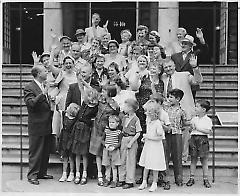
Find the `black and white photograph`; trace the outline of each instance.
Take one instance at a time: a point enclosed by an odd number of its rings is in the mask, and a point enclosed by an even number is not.
[[[150,194],[238,194],[238,124],[238,61],[239,57],[238,44],[238,23],[239,1],[233,1],[116,1],[52,1],[18,1],[2,0],[1,5],[1,70],[2,96],[1,141],[1,194],[7,195],[42,194],[56,195],[99,194],[125,195]]]

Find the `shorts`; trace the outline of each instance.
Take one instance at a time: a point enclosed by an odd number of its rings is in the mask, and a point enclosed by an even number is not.
[[[102,164],[102,165],[107,166],[113,165],[118,166],[120,166],[121,165],[120,152],[119,148],[112,151],[111,152],[109,151],[105,148],[103,149]]]
[[[209,150],[209,140],[207,135],[192,135],[190,139],[189,140],[189,153],[191,157],[196,158],[198,157],[203,158],[208,158]]]

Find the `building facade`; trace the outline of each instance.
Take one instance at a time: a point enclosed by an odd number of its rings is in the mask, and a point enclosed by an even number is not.
[[[30,26],[35,32],[35,37],[31,31],[24,31],[23,36],[28,39],[39,41],[33,45],[29,46],[32,41],[23,41],[23,63],[29,63],[30,57],[24,58],[33,50],[37,48],[41,52],[49,49],[52,32],[58,35],[66,35],[77,41],[74,36],[76,29],[80,28],[84,29],[91,25],[91,15],[96,12],[101,15],[101,20],[100,25],[103,25],[108,19],[109,23],[108,28],[111,34],[113,39],[120,41],[120,31],[124,29],[128,29],[132,32],[134,40],[136,33],[136,27],[141,24],[148,26],[150,30],[155,30],[159,32],[161,36],[161,40],[163,45],[176,39],[176,31],[179,26],[186,28],[189,34],[196,38],[195,33],[197,27],[202,28],[206,40],[210,49],[209,57],[206,57],[204,64],[210,64],[214,61],[212,60],[214,45],[216,49],[215,57],[215,62],[221,64],[237,64],[237,39],[238,41],[237,28],[238,24],[237,19],[237,2],[228,3],[226,2],[149,2],[143,2],[54,2],[47,2],[39,4],[43,13],[37,16],[42,16],[38,21],[38,25],[31,24],[26,22],[22,24]],[[9,45],[17,45],[16,36],[11,37],[9,29],[9,19],[12,24],[12,17],[7,14],[11,8],[11,3],[3,3],[7,6],[3,6],[4,16],[4,21],[3,25],[4,33],[3,63],[10,63],[10,56],[17,55],[14,47]],[[26,3],[20,8],[23,9],[28,6]],[[216,42],[213,43],[213,36],[216,36]],[[32,6],[36,11],[36,6],[30,5],[29,10]],[[19,58],[15,58],[14,64]],[[11,39],[15,39],[13,44]]]

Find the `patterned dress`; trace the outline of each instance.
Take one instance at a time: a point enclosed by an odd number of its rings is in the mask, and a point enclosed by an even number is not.
[[[76,118],[71,119],[68,117],[67,117],[65,112],[64,111],[62,115],[63,117],[63,127],[60,133],[59,139],[59,143],[58,150],[61,156],[62,155],[64,157],[70,156],[69,155],[70,152],[68,146],[67,148],[68,143],[71,139],[71,134],[73,126],[76,121]]]
[[[72,153],[80,155],[85,155],[88,153],[89,149],[89,143],[91,134],[92,124],[92,118],[94,118],[96,116],[98,108],[98,106],[93,107],[89,107],[86,103],[83,102],[78,114],[76,123],[74,124],[71,136],[71,142],[68,143],[69,148],[71,148]]]
[[[140,121],[143,130],[145,133],[146,127],[146,115],[144,114],[144,110],[142,106],[150,99],[150,95],[152,94],[151,85],[151,81],[149,76],[144,76],[141,81],[141,85],[137,94],[136,92],[136,98],[139,104],[139,108],[136,113]],[[161,79],[159,79],[159,83],[155,85],[155,88],[157,92],[162,94],[164,90],[164,84]]]
[[[90,145],[89,152],[94,155],[102,156],[103,149],[102,140],[103,133],[105,129],[105,128],[108,124],[108,117],[113,114],[119,114],[119,107],[117,103],[113,99],[109,98],[106,99],[108,100],[100,100],[99,103],[98,108],[98,112],[96,118],[95,118],[92,132],[90,141]]]

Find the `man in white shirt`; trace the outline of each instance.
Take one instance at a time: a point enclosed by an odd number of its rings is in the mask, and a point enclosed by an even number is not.
[[[90,43],[92,42],[93,38],[95,38],[95,37],[100,39],[101,40],[103,36],[107,33],[108,33],[107,24],[108,26],[108,21],[106,21],[106,24],[102,27],[99,26],[99,23],[101,19],[100,20],[100,15],[98,13],[94,13],[92,16],[92,27],[87,28],[85,29],[87,42]]]

